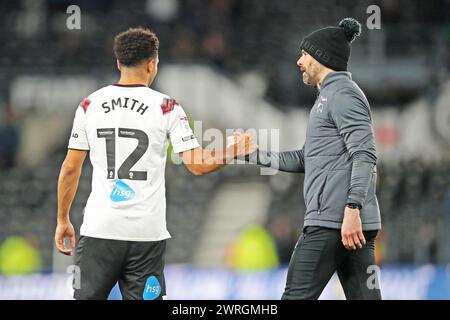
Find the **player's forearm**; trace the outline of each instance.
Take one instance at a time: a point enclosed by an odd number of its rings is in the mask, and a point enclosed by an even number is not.
[[[75,196],[81,174],[81,168],[73,168],[63,165],[60,174],[58,182],[58,210],[57,219],[58,223],[61,222],[67,222],[69,219],[69,213],[73,200]]]
[[[370,154],[362,152],[358,152],[353,155],[352,173],[351,176],[350,187],[348,196],[347,203],[355,203],[363,206],[366,197],[369,189],[374,168],[376,162]]]
[[[304,158],[303,149],[299,150],[282,152],[262,151],[264,150],[258,150],[248,157],[250,163],[255,163],[262,166],[269,167],[282,171],[287,172],[294,172],[300,173],[305,172],[304,162]]]
[[[225,166],[235,158],[233,148],[227,148],[222,150],[210,150],[202,149],[201,161],[199,164],[199,168],[200,174],[204,174],[212,172],[217,170]]]

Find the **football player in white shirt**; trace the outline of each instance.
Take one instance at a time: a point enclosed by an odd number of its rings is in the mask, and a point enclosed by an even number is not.
[[[80,271],[80,285],[74,292],[75,299],[106,299],[117,281],[124,299],[161,299],[165,298],[164,259],[166,240],[171,237],[166,228],[166,207],[164,174],[169,140],[189,171],[196,175],[212,172],[224,166],[238,156],[244,156],[256,150],[257,146],[249,135],[236,135],[231,144],[221,152],[202,149],[194,136],[182,107],[173,99],[149,88],[157,73],[159,40],[151,30],[136,28],[118,34],[114,40],[114,52],[121,75],[118,83],[101,88],[83,100],[76,111],[67,155],[62,165],[58,183],[58,211],[55,244],[60,253],[71,255],[75,244],[75,232],[69,218],[69,211],[76,192],[84,160],[88,153],[93,167],[92,190],[86,205],[76,252],[76,263]],[[70,238],[70,246],[66,248],[65,241],[66,237]]]

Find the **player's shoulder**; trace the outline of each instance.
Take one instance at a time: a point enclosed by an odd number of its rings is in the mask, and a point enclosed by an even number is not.
[[[370,109],[370,105],[364,93],[355,81],[351,80],[347,80],[342,83],[336,90],[333,96],[333,102],[341,105],[341,108],[337,108],[335,109],[345,113],[347,108],[353,109],[357,107],[364,109]]]
[[[83,97],[80,102],[79,105],[84,111],[86,114],[88,110],[92,110],[93,108],[89,108],[90,106],[95,105],[109,99],[115,92],[115,88],[117,88],[113,85],[109,85],[102,87]]]
[[[338,82],[334,88],[335,94],[335,96],[342,96],[353,97],[353,98],[357,97],[361,97],[365,96],[363,91],[362,90],[354,80],[350,79],[344,79]]]
[[[154,89],[148,87],[143,90],[145,93],[147,95],[153,100],[160,102],[162,102],[166,100],[175,100],[175,99],[168,95]]]
[[[147,88],[147,94],[151,97],[152,101],[156,102],[157,105],[160,106],[163,115],[166,115],[171,113],[176,107],[180,108],[181,107],[179,103],[172,97],[168,95],[153,89],[149,88]]]
[[[91,102],[96,99],[101,98],[109,93],[111,89],[111,86],[105,86],[96,90],[84,97],[82,101],[87,101]]]
[[[87,96],[94,97],[107,93],[105,92],[109,92],[111,90],[110,85],[109,85],[99,88],[91,93]]]

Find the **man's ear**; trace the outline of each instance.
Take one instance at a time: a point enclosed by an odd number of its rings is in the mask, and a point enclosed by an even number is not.
[[[147,71],[148,73],[152,73],[155,67],[155,60],[156,59],[152,58],[148,60],[147,65]]]
[[[116,61],[118,70],[121,71],[121,66],[118,59]]]

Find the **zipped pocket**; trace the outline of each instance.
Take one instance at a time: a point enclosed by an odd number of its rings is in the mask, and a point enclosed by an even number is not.
[[[321,186],[317,199],[317,213],[320,214],[321,214],[321,206],[323,203],[323,198],[324,190],[326,186],[328,175],[326,173],[324,181]]]

